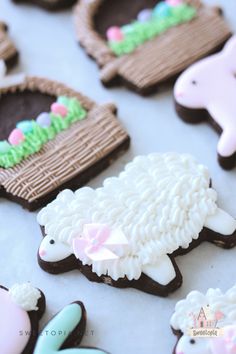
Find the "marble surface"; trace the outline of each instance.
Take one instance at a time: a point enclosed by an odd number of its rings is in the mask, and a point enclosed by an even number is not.
[[[207,243],[202,245],[184,257],[177,257],[177,263],[183,275],[183,286],[168,298],[163,299],[131,289],[120,290],[101,284],[91,283],[77,271],[55,276],[44,273],[38,266],[36,256],[41,234],[36,221],[36,213],[30,213],[13,203],[0,199],[0,283],[9,286],[16,282],[30,281],[45,292],[47,299],[47,310],[40,325],[42,325],[56,312],[71,301],[80,299],[85,303],[88,314],[88,325],[83,344],[104,348],[112,354],[147,354],[151,353],[168,354],[172,352],[175,341],[169,326],[169,320],[176,302],[193,289],[204,291],[209,287],[221,287],[224,291],[235,283],[235,264],[236,250],[225,251]],[[236,217],[236,170],[227,173],[219,167],[216,160],[216,146],[218,138],[214,131],[204,124],[193,126],[185,124],[178,119],[173,107],[171,87],[163,89],[157,94],[149,98],[142,98],[133,93],[121,88],[109,90],[104,89],[99,82],[96,64],[86,57],[85,53],[76,44],[73,18],[70,10],[53,15],[32,6],[17,6],[12,4],[10,0],[0,0],[0,18],[8,22],[11,29],[10,33],[21,53],[20,63],[16,71],[22,70],[31,75],[39,75],[62,81],[83,92],[99,102],[116,102],[119,108],[119,117],[132,138],[132,147],[128,152],[98,177],[88,184],[94,187],[100,186],[105,177],[116,175],[136,154],[144,154],[155,151],[174,151],[191,153],[210,168],[214,186],[219,193],[219,205]],[[222,0],[217,2],[222,5],[232,28],[236,29],[236,0]],[[210,0],[206,2],[213,4]]]

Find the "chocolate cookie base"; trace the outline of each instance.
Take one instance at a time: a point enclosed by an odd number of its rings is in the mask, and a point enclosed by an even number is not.
[[[187,108],[181,105],[175,100],[175,108],[178,115],[184,122],[191,124],[198,124],[204,122],[206,122],[211,125],[216,132],[220,135],[222,131],[221,127],[217,124],[213,118],[208,112],[207,110],[203,109],[195,109]],[[232,155],[227,157],[224,157],[219,154],[217,155],[218,157],[218,161],[221,167],[226,170],[229,170],[233,169],[236,165],[236,152]]]
[[[119,288],[134,288],[150,294],[165,297],[179,288],[182,284],[182,275],[175,261],[175,257],[187,254],[203,242],[210,242],[221,248],[230,249],[236,246],[236,231],[230,236],[224,236],[218,233],[216,233],[204,227],[197,240],[193,240],[187,249],[179,248],[169,256],[176,272],[176,276],[166,287],[154,281],[146,275],[142,273],[141,277],[137,280],[130,281],[126,278],[122,278],[115,281],[109,276],[106,275],[100,276],[93,272],[91,266],[85,265],[73,255],[59,262],[46,262],[42,260],[38,253],[38,262],[41,268],[45,271],[52,274],[59,274],[78,269],[89,280],[95,282],[102,283]],[[44,227],[40,228],[44,237],[45,235]]]
[[[43,8],[49,11],[59,11],[68,8],[72,6],[76,3],[77,0],[59,0],[55,1],[41,0],[11,0],[15,3],[20,4],[18,3],[34,4]]]

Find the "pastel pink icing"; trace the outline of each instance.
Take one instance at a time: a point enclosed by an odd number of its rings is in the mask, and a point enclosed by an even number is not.
[[[230,326],[224,328],[224,335],[221,337],[216,338],[213,340],[211,340],[211,342],[210,346],[212,354],[236,354],[236,326]]]
[[[215,121],[222,129],[222,133],[218,145],[218,152],[221,156],[226,157],[233,155],[236,151],[236,35],[233,35],[221,52],[206,58],[190,66],[179,78],[176,83],[174,90],[174,95],[177,102],[184,107],[195,109],[206,109]]]
[[[30,320],[27,312],[22,309],[12,301],[7,290],[0,288],[0,344],[1,354],[21,354],[25,348],[29,340],[31,327]]]
[[[13,130],[10,135],[8,139],[9,143],[12,145],[17,145],[24,141],[25,139],[24,135],[20,129],[17,128]]]
[[[59,115],[63,117],[65,117],[68,113],[68,112],[67,108],[63,105],[59,103],[56,102],[51,105],[51,110],[54,114]]]

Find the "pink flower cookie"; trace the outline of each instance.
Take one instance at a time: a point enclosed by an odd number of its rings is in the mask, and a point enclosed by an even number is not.
[[[234,167],[236,162],[236,106],[235,98],[236,86],[236,64],[235,60],[236,54],[236,34],[227,43],[222,51],[214,55],[208,57],[196,63],[188,68],[178,79],[175,85],[174,94],[177,112],[183,120],[192,123],[196,123],[208,120],[221,135],[217,148],[218,155],[221,166],[226,169],[230,169]]]

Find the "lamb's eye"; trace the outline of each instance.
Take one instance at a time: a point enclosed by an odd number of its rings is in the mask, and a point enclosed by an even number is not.
[[[51,244],[55,244],[55,240],[52,239],[48,242]]]
[[[191,84],[192,82],[192,85],[197,85],[197,81],[196,80],[192,80]]]
[[[195,344],[195,340],[193,339],[191,339],[190,342],[191,344]]]

